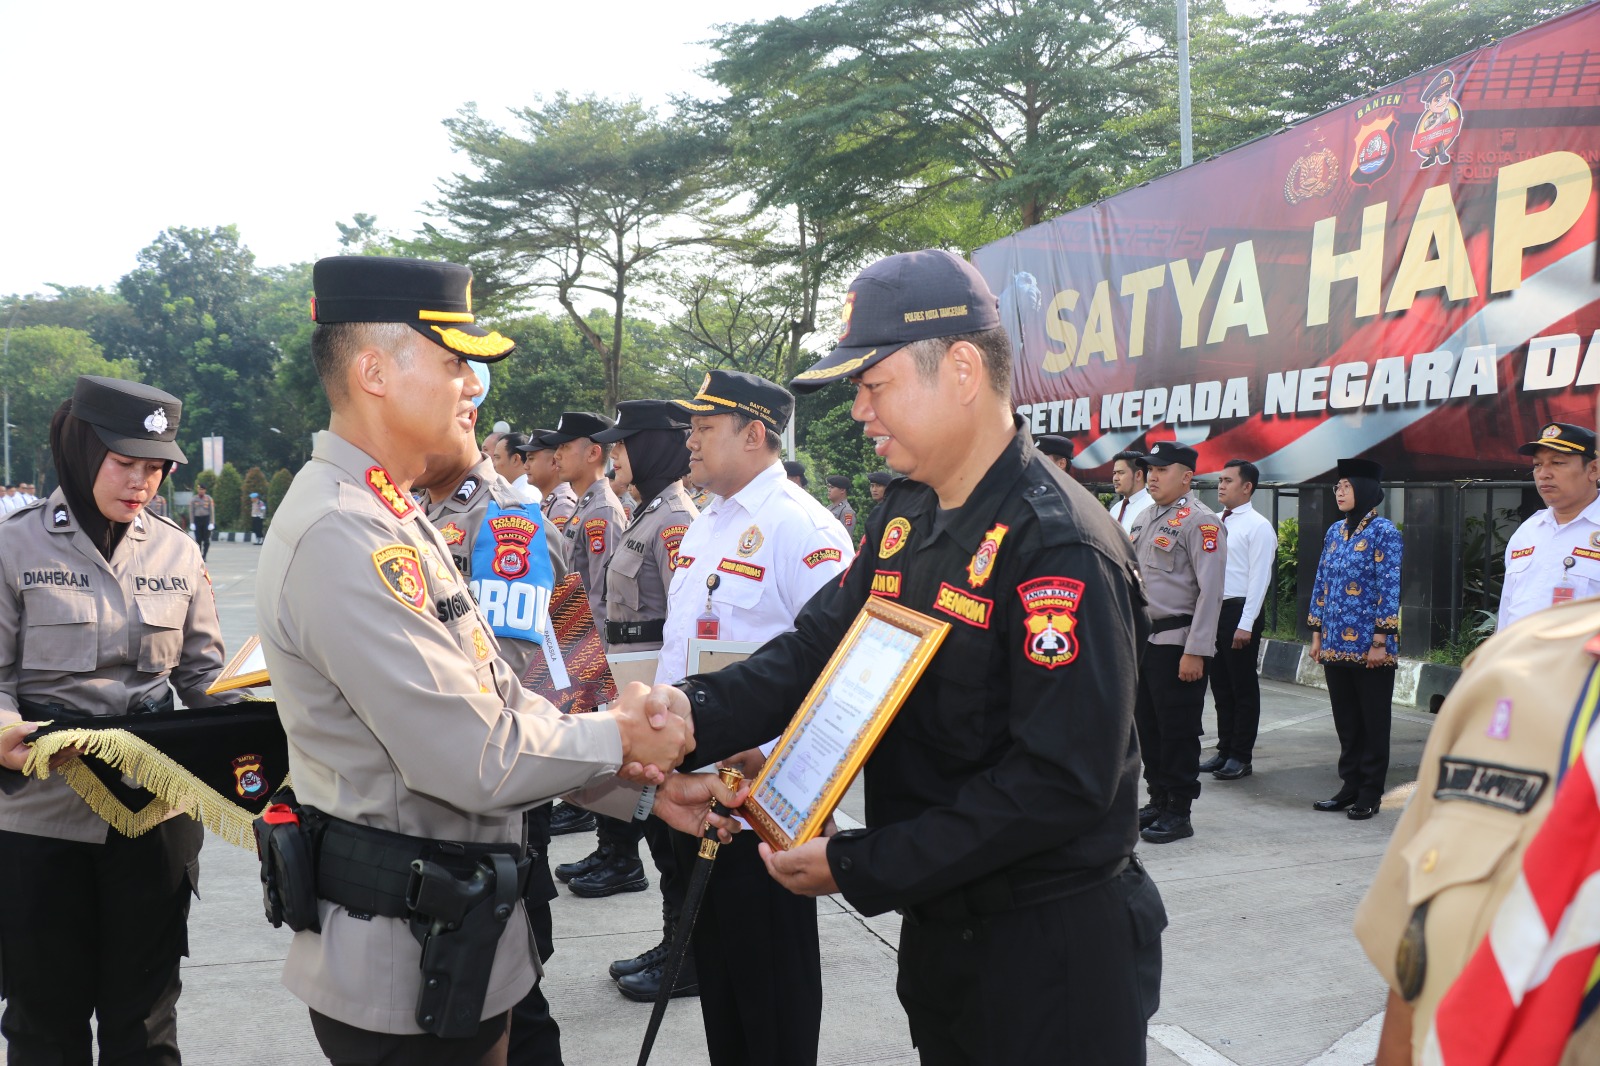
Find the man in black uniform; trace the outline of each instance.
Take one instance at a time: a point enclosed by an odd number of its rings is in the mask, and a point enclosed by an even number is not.
[[[1121,1066],[1144,1061],[1146,1022],[1157,1006],[1164,910],[1153,884],[1134,858],[1139,754],[1133,720],[1138,651],[1148,629],[1131,546],[1093,497],[1037,452],[1010,413],[1010,346],[992,292],[969,264],[943,251],[893,255],[869,267],[852,283],[846,333],[835,350],[793,382],[802,391],[848,377],[859,387],[853,413],[890,467],[908,476],[893,483],[867,524],[867,545],[839,585],[828,584],[809,601],[794,626],[742,663],[651,691],[651,704],[692,711],[698,750],[686,757],[692,766],[731,755],[779,733],[801,702],[869,595],[884,595],[952,626],[938,652],[865,766],[867,827],[764,856],[772,876],[800,895],[840,894],[865,915],[902,912],[898,992],[924,1063],[1070,1062]]]

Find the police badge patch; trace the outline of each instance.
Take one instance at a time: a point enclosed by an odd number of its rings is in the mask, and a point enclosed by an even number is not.
[[[911,530],[910,523],[904,517],[897,517],[889,522],[881,539],[878,554],[881,559],[888,559],[898,552],[904,545],[909,536]]]
[[[410,546],[395,544],[380,549],[372,553],[373,562],[385,585],[398,600],[419,613],[424,611],[426,597],[424,581],[418,552]]]
[[[752,525],[742,534],[736,549],[737,555],[743,558],[747,558],[754,554],[761,546],[764,541],[763,536],[758,526]]]
[[[1076,615],[1084,588],[1083,582],[1059,576],[1048,576],[1034,579],[1019,585],[1017,590],[1026,614],[1023,637],[1025,658],[1050,670],[1071,663],[1078,656],[1079,642],[1075,634],[1077,622]]]
[[[593,554],[604,554],[606,547],[607,520],[597,518],[585,521],[583,525],[583,534],[588,540],[589,551]]]
[[[261,772],[262,768],[262,760],[259,755],[251,754],[241,756],[232,760],[236,782],[235,789],[239,797],[249,800],[262,796],[267,788],[267,783]]]
[[[465,539],[465,532],[453,522],[449,522],[438,530],[447,545],[453,546],[463,543]]]
[[[1220,526],[1212,523],[1203,523],[1198,528],[1202,542],[1202,550],[1207,553],[1214,553],[1218,548],[1220,536]]]

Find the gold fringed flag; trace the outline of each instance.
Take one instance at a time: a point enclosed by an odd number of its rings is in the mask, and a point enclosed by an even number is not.
[[[596,710],[600,705],[617,699],[617,689],[606,658],[603,638],[596,628],[581,578],[577,573],[571,573],[557,583],[552,597],[542,655],[534,658],[523,679],[524,686],[545,698],[565,713],[580,713]]]
[[[223,840],[250,851],[256,848],[251,824],[289,774],[285,736],[273,701],[248,700],[228,706],[113,716],[59,715],[27,738],[32,748],[24,773],[43,778],[49,777],[51,757],[75,747],[80,753],[57,770],[98,815],[124,836],[139,836],[176,811],[190,815]]]

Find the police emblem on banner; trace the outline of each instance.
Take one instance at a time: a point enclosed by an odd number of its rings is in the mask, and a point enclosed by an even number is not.
[[[251,754],[238,757],[232,760],[236,783],[235,790],[240,797],[248,800],[255,799],[263,795],[267,788],[267,783],[262,774],[262,760],[259,755]]]
[[[382,548],[372,553],[373,562],[385,585],[398,600],[420,613],[424,610],[426,598],[424,581],[418,552],[410,546],[397,544]]]
[[[909,523],[904,517],[897,517],[889,522],[881,539],[878,554],[881,559],[886,559],[891,557],[903,547],[909,535],[911,528]]]
[[[995,558],[1003,540],[1009,529],[1006,525],[998,523],[987,532],[966,568],[969,586],[975,589],[983,586],[991,575]]]
[[[1397,126],[1396,111],[1390,107],[1371,113],[1371,117],[1357,130],[1350,174],[1351,181],[1356,185],[1371,186],[1392,170],[1396,153],[1395,137]]]
[[[1024,654],[1029,661],[1049,669],[1070,664],[1078,655],[1079,641],[1074,631],[1078,623],[1076,613],[1080,604],[1084,586],[1082,582],[1059,576],[1046,576],[1019,585],[1017,590],[1026,614],[1023,630]]]
[[[1339,161],[1336,155],[1324,145],[1318,150],[1297,158],[1288,171],[1283,186],[1284,200],[1292,206],[1313,198],[1325,197],[1334,189],[1338,177]]]

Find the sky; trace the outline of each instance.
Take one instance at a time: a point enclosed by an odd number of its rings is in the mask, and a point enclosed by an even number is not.
[[[262,267],[282,265],[339,253],[337,222],[372,213],[382,229],[408,234],[418,228],[440,180],[466,166],[451,152],[443,122],[470,101],[493,120],[559,91],[637,98],[661,106],[674,94],[714,92],[695,72],[708,61],[715,24],[802,14],[817,0],[619,0],[560,3],[545,0],[413,3],[409,0],[277,0],[269,4],[32,0],[0,0],[0,131],[0,294],[48,292],[47,283],[112,287],[163,228],[235,225]]]

